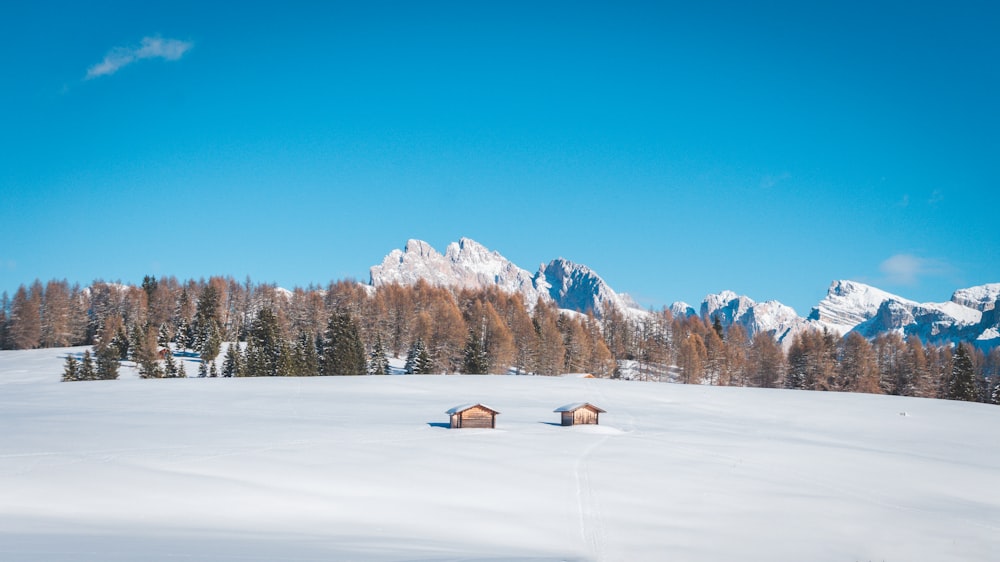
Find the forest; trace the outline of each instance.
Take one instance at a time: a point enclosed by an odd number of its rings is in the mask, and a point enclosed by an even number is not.
[[[599,377],[735,386],[874,393],[1000,403],[1000,347],[985,353],[971,344],[934,345],[893,333],[882,334],[871,341],[853,332],[844,337],[818,330],[799,332],[785,349],[768,332],[751,336],[739,325],[723,327],[716,318],[673,317],[667,309],[641,314],[608,308],[598,315],[557,309],[551,302],[524,303],[520,295],[495,289],[455,290],[428,284],[369,286],[350,280],[291,290],[226,277],[181,281],[175,278],[146,276],[140,286],[98,281],[82,288],[62,280],[38,281],[0,298],[0,349],[25,349],[93,345],[95,358],[88,351],[81,362],[68,358],[64,380],[116,378],[118,361],[135,361],[142,377],[213,376],[295,376],[389,374],[388,357],[406,357],[407,373],[515,373],[545,375],[587,372]],[[175,353],[201,357],[199,373],[186,373],[173,359]],[[214,359],[225,357],[219,370]]]

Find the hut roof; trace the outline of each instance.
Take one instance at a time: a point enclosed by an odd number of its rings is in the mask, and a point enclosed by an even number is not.
[[[490,411],[496,414],[501,413],[492,408],[481,403],[468,403],[470,404],[465,404],[454,407],[446,411],[447,414],[452,415],[460,413],[475,407],[480,407]]]
[[[588,407],[600,413],[606,413],[606,411],[587,402],[581,403],[574,403],[565,405],[558,408],[553,411],[556,412],[572,412],[584,407]]]

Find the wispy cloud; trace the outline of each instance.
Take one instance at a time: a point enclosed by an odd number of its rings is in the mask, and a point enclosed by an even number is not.
[[[94,65],[87,70],[86,80],[113,74],[122,68],[139,60],[153,58],[159,58],[172,61],[180,59],[193,45],[193,43],[174,39],[166,39],[159,37],[144,37],[139,46],[117,47],[111,50],[100,63]]]
[[[941,260],[920,257],[910,254],[896,254],[883,261],[879,267],[884,277],[884,282],[891,284],[910,286],[918,285],[921,278],[931,276],[940,276],[947,275],[953,270],[947,263]]]

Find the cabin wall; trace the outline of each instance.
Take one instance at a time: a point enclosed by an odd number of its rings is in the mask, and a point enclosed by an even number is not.
[[[570,426],[574,424],[574,417],[573,412],[561,412],[561,426]]]
[[[586,407],[584,407],[577,410],[573,413],[574,417],[573,422],[575,424],[598,424],[598,413]]]
[[[461,423],[460,427],[467,428],[494,428],[494,414],[484,409],[472,408],[461,413]]]

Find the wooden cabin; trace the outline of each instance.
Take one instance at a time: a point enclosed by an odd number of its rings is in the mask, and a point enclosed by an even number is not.
[[[561,426],[569,426],[583,424],[599,424],[599,414],[606,411],[589,403],[575,403],[565,405],[554,410],[554,412],[561,414]]]
[[[495,428],[495,420],[496,416],[499,412],[491,408],[480,403],[457,406],[448,410],[446,413],[450,415],[450,428]]]

